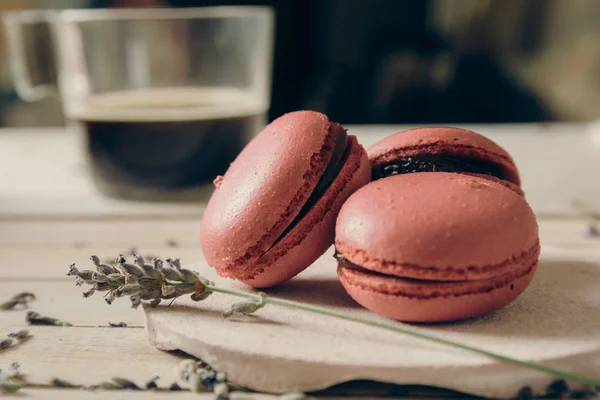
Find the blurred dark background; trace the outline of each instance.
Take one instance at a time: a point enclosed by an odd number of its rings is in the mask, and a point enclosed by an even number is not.
[[[277,26],[271,119],[293,109],[314,109],[327,113],[331,119],[345,123],[470,123],[564,121],[590,120],[600,116],[600,1],[596,0],[289,0],[270,1],[180,0],[90,0],[57,1],[2,0],[0,11],[12,8],[88,8],[121,7],[192,7],[214,5],[270,5],[275,9]],[[5,62],[0,62],[0,125],[61,125],[62,117],[57,100],[48,100],[35,104],[25,104],[16,98]],[[4,45],[0,49],[0,60],[6,57]]]

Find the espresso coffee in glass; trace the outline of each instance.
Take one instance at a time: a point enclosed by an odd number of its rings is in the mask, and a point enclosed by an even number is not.
[[[273,21],[272,10],[262,7],[208,7],[193,9],[87,10],[52,12],[23,12],[8,14],[5,18],[17,91],[25,100],[35,100],[56,92],[60,97],[69,124],[82,136],[93,180],[101,192],[113,197],[144,200],[178,199],[179,194],[186,198],[224,172],[248,141],[266,125],[270,98]],[[26,57],[39,46],[31,32],[40,32],[40,26],[49,26],[58,74],[56,81],[38,82],[31,76],[50,76],[34,72],[45,67],[38,57]]]

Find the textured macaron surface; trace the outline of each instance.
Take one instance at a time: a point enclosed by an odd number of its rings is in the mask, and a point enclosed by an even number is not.
[[[473,131],[450,127],[424,127],[396,133],[381,140],[367,149],[368,154],[372,164],[375,179],[385,174],[383,169],[392,167],[410,172],[431,171],[462,172],[483,173],[492,175],[519,185],[520,181],[518,171],[512,158],[505,150],[493,141],[486,137]]]
[[[428,172],[392,176],[372,182],[355,192],[344,204],[337,219],[335,245],[338,252],[350,262],[367,269],[396,276],[427,280],[455,281],[485,279],[507,273],[521,259],[528,259],[539,250],[538,227],[534,213],[522,196],[502,185],[490,180],[468,175],[438,172]]]
[[[218,268],[243,263],[258,257],[266,251],[284,231],[299,212],[310,196],[326,168],[335,146],[335,131],[330,129],[331,123],[325,115],[310,111],[300,111],[287,114],[272,122],[249,143],[233,162],[223,177],[216,181],[217,186],[205,210],[201,224],[200,235],[201,246],[208,263]]]

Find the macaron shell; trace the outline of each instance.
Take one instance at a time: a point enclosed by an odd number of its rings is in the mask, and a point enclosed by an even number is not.
[[[349,136],[350,151],[346,162],[334,181],[308,213],[286,236],[245,271],[238,269],[231,269],[224,271],[217,270],[219,273],[234,277],[254,287],[261,288],[273,286],[291,278],[309,266],[327,250],[333,244],[336,217],[345,200],[356,190],[370,181],[371,173],[370,164],[364,148],[359,144],[354,136]],[[245,277],[244,274],[253,274]]]
[[[519,195],[525,198],[525,194],[521,187],[513,183],[496,177],[491,175],[480,174],[470,173],[464,173],[462,174],[478,177],[484,179],[486,179],[501,185],[513,191]]]
[[[509,153],[493,141],[482,135],[472,131],[453,127],[424,127],[396,133],[381,140],[366,149],[374,168],[393,160],[420,155],[433,155],[442,154],[463,157],[472,157],[478,159],[490,161],[502,165],[505,169],[509,180],[515,184],[520,185],[519,173],[513,160]]]
[[[340,281],[350,296],[363,307],[387,317],[406,322],[450,322],[480,316],[501,308],[513,301],[526,289],[533,277],[537,267],[537,263],[524,274],[512,279],[503,277],[493,278],[484,282],[475,281],[455,283],[457,293],[466,292],[472,287],[472,294],[451,294],[452,286],[446,287],[446,295],[439,295],[430,298],[387,293],[378,291],[377,287],[381,282],[372,282],[371,276],[361,274],[351,270],[343,268],[338,268],[338,274]],[[390,277],[378,279],[388,281],[388,285],[392,287],[403,279]],[[427,286],[427,283],[413,283]]]
[[[430,280],[471,280],[484,279],[504,274],[512,268],[513,261],[528,257],[539,244],[537,221],[533,212],[523,197],[504,186],[487,179],[455,173],[427,172],[392,176],[372,182],[355,192],[344,204],[337,219],[335,244],[337,249],[348,261],[368,269],[391,275]]]
[[[216,188],[205,210],[201,224],[200,235],[201,248],[209,265],[220,268],[249,261],[258,257],[271,246],[298,213],[314,189],[331,156],[336,132],[330,132],[330,123],[325,115],[310,111],[300,111],[284,115],[271,123],[248,144],[231,165],[223,178],[218,180]]]

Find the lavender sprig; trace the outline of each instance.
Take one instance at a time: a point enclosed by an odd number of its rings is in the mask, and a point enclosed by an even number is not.
[[[98,257],[93,254],[90,258],[96,267],[97,271],[87,270],[79,270],[73,263],[68,270],[67,276],[76,276],[76,284],[90,284],[91,288],[83,293],[84,298],[90,297],[96,292],[106,292],[105,301],[110,305],[116,298],[129,297],[133,308],[138,308],[142,301],[148,301],[151,307],[157,307],[162,300],[175,299],[184,295],[191,295],[192,300],[197,301],[203,300],[212,293],[205,288],[213,283],[200,277],[195,272],[181,268],[179,259],[166,259],[167,266],[159,259],[155,259],[149,264],[142,256],[134,254],[134,262],[130,264],[122,254],[116,259],[116,264],[120,269],[108,264],[101,264]]]
[[[393,324],[364,318],[331,309],[310,304],[267,296],[263,293],[256,294],[220,287],[214,283],[200,276],[195,272],[181,268],[179,259],[166,259],[167,267],[161,264],[153,270],[160,272],[160,277],[149,276],[137,265],[127,263],[122,254],[118,259],[118,264],[122,267],[126,284],[118,286],[114,285],[107,287],[111,300],[107,299],[109,304],[117,297],[130,297],[133,307],[137,308],[143,300],[150,300],[150,306],[155,307],[164,299],[175,299],[181,296],[190,294],[193,301],[201,301],[216,292],[250,300],[252,302],[236,303],[224,315],[245,314],[250,314],[270,304],[309,312],[354,322],[391,331],[453,348],[457,348],[508,364],[514,365],[546,373],[560,378],[595,387],[600,387],[600,379],[578,374],[533,362],[524,361],[463,343],[446,339],[435,335],[418,331],[400,324]],[[67,275],[73,275],[88,284],[97,285],[102,282],[95,279],[91,271],[78,271],[73,263]],[[177,279],[167,279],[168,274],[178,272]],[[166,273],[161,268],[169,268],[173,271]]]

